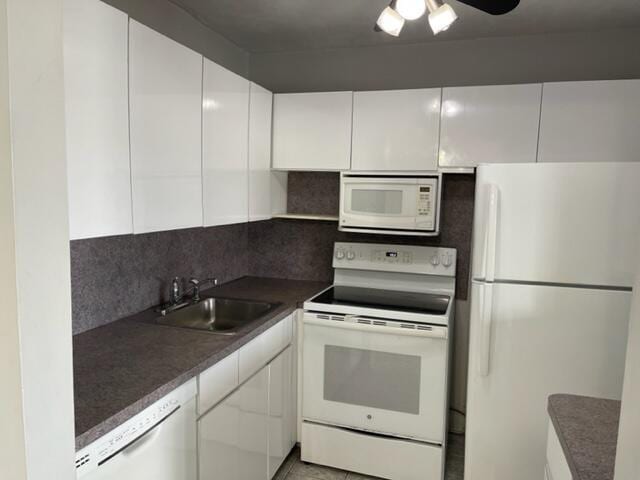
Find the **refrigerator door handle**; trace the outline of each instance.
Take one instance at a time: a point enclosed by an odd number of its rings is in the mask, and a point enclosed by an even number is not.
[[[488,200],[487,211],[488,215],[485,235],[483,268],[484,272],[484,279],[488,282],[494,281],[495,277],[497,238],[499,198],[499,190],[497,186],[490,184],[488,187]]]
[[[493,284],[486,284],[482,286],[481,294],[480,317],[480,335],[479,356],[478,371],[479,375],[484,377],[489,376],[490,362],[491,333],[493,310]]]

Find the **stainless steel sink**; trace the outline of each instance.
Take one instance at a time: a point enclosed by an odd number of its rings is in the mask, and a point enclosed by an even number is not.
[[[240,300],[224,298],[206,298],[197,303],[186,306],[170,312],[156,318],[154,322],[163,325],[201,330],[224,335],[234,335],[242,327],[277,308],[280,304],[254,301]]]

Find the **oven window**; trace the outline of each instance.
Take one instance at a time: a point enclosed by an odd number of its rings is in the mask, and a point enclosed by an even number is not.
[[[402,214],[402,204],[403,192],[400,190],[386,190],[364,189],[353,189],[351,192],[351,208],[353,212],[357,212],[379,214]]]
[[[325,345],[324,366],[324,400],[419,415],[421,358],[417,356],[383,352],[329,345]]]

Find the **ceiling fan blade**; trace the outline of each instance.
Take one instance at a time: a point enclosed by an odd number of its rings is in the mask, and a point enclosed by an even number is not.
[[[493,15],[501,15],[509,12],[516,8],[519,4],[521,0],[457,0],[460,2],[490,14]]]

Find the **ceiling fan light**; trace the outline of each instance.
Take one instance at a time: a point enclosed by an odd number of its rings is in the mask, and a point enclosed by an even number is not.
[[[398,37],[404,25],[404,19],[397,11],[392,8],[388,6],[383,11],[379,17],[376,24],[381,30],[393,36]]]
[[[414,20],[420,18],[426,11],[426,7],[425,0],[396,0],[394,9],[406,20]]]
[[[430,13],[428,18],[430,26],[434,34],[437,34],[448,29],[454,21],[458,18],[455,12],[451,6],[447,4],[444,4],[434,9],[431,8],[431,4],[436,2],[434,1],[430,1]]]

